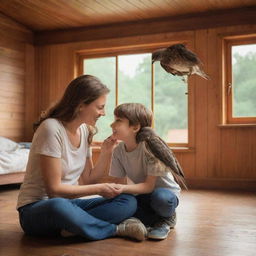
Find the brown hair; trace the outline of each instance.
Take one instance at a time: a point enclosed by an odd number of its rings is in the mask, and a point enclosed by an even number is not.
[[[83,75],[76,78],[70,82],[65,91],[60,101],[41,114],[39,119],[34,125],[34,132],[38,128],[41,123],[48,118],[55,118],[61,121],[68,122],[74,120],[77,115],[77,110],[78,106],[82,103],[89,104],[101,96],[105,94],[109,93],[109,89],[97,78],[93,76],[89,75]],[[93,134],[93,127],[88,127],[90,133],[88,141],[91,142]]]
[[[124,118],[128,119],[129,123],[129,125],[140,125],[140,129],[136,136],[136,138],[137,142],[138,142],[137,138],[144,127],[151,127],[152,125],[152,121],[153,117],[152,112],[148,109],[142,104],[138,103],[125,103],[120,105],[115,108],[114,113],[115,116],[120,118]]]

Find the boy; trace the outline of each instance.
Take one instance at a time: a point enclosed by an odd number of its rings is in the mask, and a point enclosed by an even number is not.
[[[139,218],[145,225],[150,226],[148,236],[148,238],[161,240],[166,238],[171,229],[176,225],[176,215],[175,210],[179,203],[180,186],[175,182],[177,181],[184,185],[182,180],[183,173],[176,159],[169,148],[154,132],[151,128],[152,122],[152,113],[144,105],[137,103],[128,103],[119,105],[114,111],[115,120],[111,125],[113,132],[112,138],[123,141],[114,149],[110,171],[110,175],[119,178],[127,177],[128,184],[124,185],[118,184],[117,187],[124,193],[137,194],[138,208],[135,216]],[[162,156],[158,157],[156,153],[160,151],[160,156],[162,151]],[[166,156],[167,162],[161,157]]]

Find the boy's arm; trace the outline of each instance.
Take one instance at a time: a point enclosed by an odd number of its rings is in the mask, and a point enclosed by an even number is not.
[[[145,194],[150,193],[154,190],[157,177],[158,176],[147,176],[145,182],[136,184],[126,185],[117,184],[118,187],[121,191],[121,193],[138,194]]]
[[[122,178],[115,177],[109,176],[111,183],[122,184],[127,184],[127,178],[126,177]]]

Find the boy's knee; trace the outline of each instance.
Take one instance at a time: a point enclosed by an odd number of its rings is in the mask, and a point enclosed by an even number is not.
[[[152,202],[156,201],[162,204],[169,204],[174,201],[176,201],[176,195],[170,191],[166,189],[162,188],[157,188],[159,189],[156,189],[152,192],[151,199]]]
[[[159,215],[164,217],[168,217],[173,214],[177,205],[177,198],[175,194],[168,190],[167,189],[159,188],[154,191],[151,196],[151,206],[155,212]]]

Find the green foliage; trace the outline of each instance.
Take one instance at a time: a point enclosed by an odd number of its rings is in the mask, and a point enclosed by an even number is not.
[[[237,53],[233,55],[233,63],[232,67],[233,75],[233,79],[234,101],[234,116],[239,117],[251,117],[256,116],[256,75],[255,77],[256,71],[256,52],[250,52],[243,56]]]

